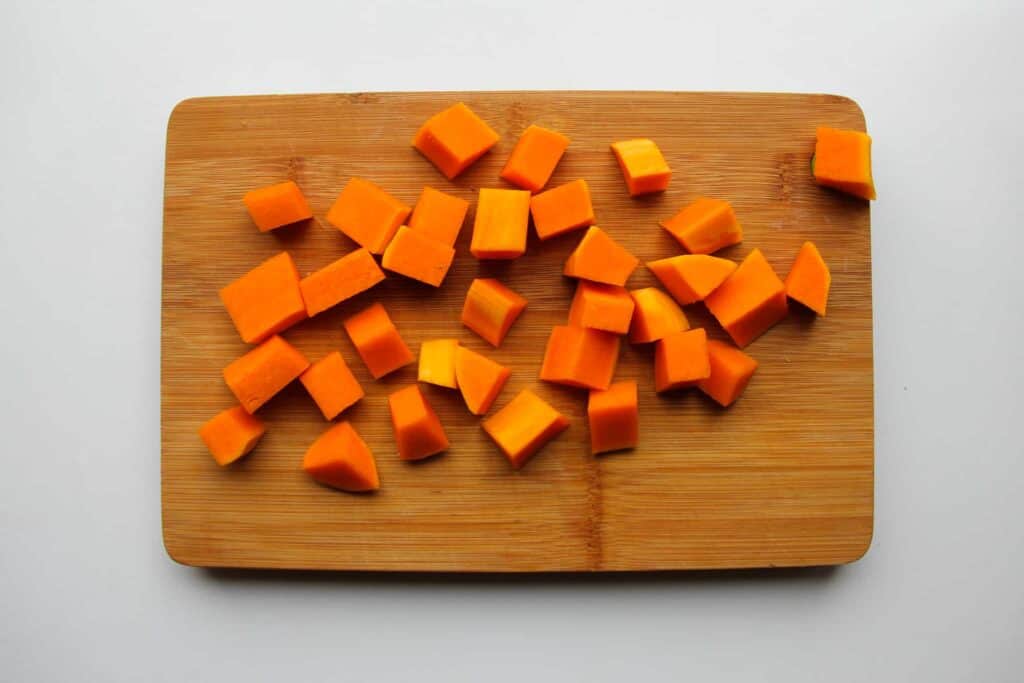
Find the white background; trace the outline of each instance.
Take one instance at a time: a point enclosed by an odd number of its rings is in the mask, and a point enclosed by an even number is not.
[[[855,2],[801,1],[663,3],[645,8],[639,2],[447,3],[231,3],[58,3],[3,0],[0,11],[0,680],[25,680],[561,680],[1010,681],[1024,676],[1024,442],[1021,438],[1022,349],[1024,126],[1024,11],[1020,2]],[[163,144],[168,113],[179,99],[199,95],[335,91],[565,88],[834,92],[858,99],[872,132],[879,199],[873,206],[877,484],[875,544],[861,562],[832,571],[494,579],[206,572],[176,565],[165,555],[160,536],[158,375]]]

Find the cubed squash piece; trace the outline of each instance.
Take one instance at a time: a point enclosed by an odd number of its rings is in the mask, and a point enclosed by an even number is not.
[[[784,282],[787,296],[810,309],[820,316],[826,316],[827,301],[831,283],[831,276],[828,268],[815,245],[809,241],[804,243],[795,260]]]
[[[461,314],[461,320],[463,324],[493,346],[499,347],[512,325],[526,307],[527,300],[495,279],[474,279],[469,287]]]
[[[639,263],[639,260],[602,230],[593,225],[587,231],[579,244],[566,261],[563,272],[566,276],[594,281],[623,287]]]
[[[710,376],[710,365],[706,332],[702,327],[668,335],[657,342],[655,353],[655,386],[657,393],[696,385]]]
[[[412,385],[389,394],[388,399],[393,429],[399,455],[402,460],[419,460],[441,452],[448,448],[449,442],[438,417],[422,393],[418,385]]]
[[[241,406],[236,406],[221,412],[203,424],[199,430],[199,435],[218,465],[227,466],[249,453],[255,446],[265,432],[265,426],[263,422],[250,414]]]
[[[529,126],[520,137],[500,175],[505,180],[523,189],[533,192],[538,192],[545,186],[569,144],[569,138],[555,131],[534,124]]]
[[[454,246],[462,227],[470,202],[427,186],[423,190],[409,218],[408,227],[450,246]]]
[[[679,304],[686,305],[701,301],[725,281],[738,266],[734,261],[702,254],[688,254],[658,260],[647,263],[647,267],[672,295]]]
[[[354,346],[373,377],[378,379],[412,362],[414,358],[382,304],[378,302],[346,319],[343,325]]]
[[[512,372],[509,369],[486,357],[460,345],[456,350],[455,370],[457,383],[468,408],[473,415],[483,415],[488,411]]]
[[[637,382],[630,380],[613,383],[608,389],[591,391],[589,395],[587,410],[591,441],[591,452],[594,454],[632,448],[637,446],[639,435],[638,397]]]
[[[636,196],[666,190],[671,178],[671,171],[660,150],[651,139],[634,139],[612,143],[611,148],[617,159],[631,196]]]
[[[448,179],[455,178],[497,143],[500,138],[496,132],[463,103],[460,102],[430,117],[415,134],[412,145],[438,169]]]
[[[698,383],[698,388],[723,407],[731,405],[743,393],[758,365],[757,361],[742,351],[726,343],[710,339],[707,344],[710,368],[710,375]]]
[[[523,390],[503,408],[482,422],[483,429],[492,438],[509,460],[515,469],[519,469],[543,446],[569,426],[569,420],[545,401],[529,390]]]
[[[815,180],[819,185],[831,187],[860,198],[871,200],[876,198],[871,166],[871,139],[868,134],[858,131],[818,127],[815,151],[812,161],[812,169]]]
[[[456,373],[456,353],[459,346],[458,339],[433,339],[421,343],[418,370],[418,381],[453,389],[458,388]]]
[[[366,291],[385,279],[384,274],[373,257],[367,249],[359,248],[302,279],[299,283],[307,314],[312,317],[362,292]]]
[[[535,229],[540,240],[544,240],[573,230],[592,225],[596,221],[589,188],[585,180],[579,179],[545,191],[532,197],[531,202],[531,211]]]
[[[470,251],[477,259],[514,259],[525,253],[529,218],[530,195],[529,191],[482,188],[479,192],[479,197],[474,222]]]
[[[384,252],[381,265],[386,269],[435,287],[440,286],[446,276],[454,258],[455,251],[452,247],[421,232],[402,226]]]
[[[225,381],[244,409],[251,414],[291,382],[302,374],[309,366],[309,362],[302,353],[280,337],[275,335],[226,366],[223,371]]]
[[[709,254],[730,245],[740,243],[743,237],[742,228],[731,205],[726,201],[709,198],[699,198],[671,217],[659,223],[666,230],[691,254]]]
[[[297,184],[291,180],[249,191],[243,196],[243,201],[252,219],[260,231],[264,232],[312,218],[313,215],[308,203]]]
[[[351,178],[339,195],[327,215],[328,222],[340,230],[359,245],[364,247],[374,254],[381,254],[389,243],[400,226],[404,224],[411,212],[411,208],[370,181],[360,178]]]
[[[621,334],[628,333],[635,305],[626,288],[580,280],[570,307],[568,323],[572,326],[591,328]]]
[[[220,290],[219,295],[241,338],[247,343],[257,344],[308,317],[300,288],[300,277],[291,256],[286,252],[281,252],[263,263]]]
[[[657,288],[650,287],[631,291],[630,295],[635,304],[629,339],[633,343],[648,343],[657,341],[672,333],[689,330],[689,323],[683,311],[673,299]]]
[[[364,391],[340,353],[335,350],[311,366],[298,377],[321,411],[326,420],[331,420],[365,396]]]
[[[728,279],[705,299],[705,305],[737,345],[742,348],[748,345],[784,317],[788,310],[784,283],[778,277],[760,250],[754,249],[744,260]]]
[[[617,335],[599,330],[567,326],[555,326],[548,340],[539,379],[551,382],[589,389],[607,389],[614,375],[619,353],[620,340]]]
[[[375,460],[369,448],[349,422],[345,421],[328,428],[310,447],[303,458],[303,469],[307,474],[320,483],[343,491],[356,492],[374,491],[381,487]]]

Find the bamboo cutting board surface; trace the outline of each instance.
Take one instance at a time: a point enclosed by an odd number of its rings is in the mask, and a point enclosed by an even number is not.
[[[820,95],[587,92],[493,92],[230,97],[186,100],[173,110],[167,132],[164,223],[161,396],[163,533],[167,551],[178,562],[202,566],[369,570],[508,571],[647,570],[822,565],[854,561],[868,549],[873,529],[873,395],[869,205],[813,185],[808,169],[817,125],[864,129],[863,114],[851,99]],[[724,411],[695,390],[665,397],[654,394],[652,349],[624,344],[616,377],[640,382],[641,440],[636,450],[594,457],[589,454],[584,392],[536,380],[550,327],[564,323],[575,283],[560,274],[582,231],[541,243],[531,234],[526,256],[512,262],[479,262],[468,253],[473,207],[460,236],[455,263],[439,291],[392,274],[380,285],[284,333],[312,361],[340,349],[368,394],[346,413],[377,457],[383,488],[375,494],[353,495],[318,486],[300,468],[305,449],[328,425],[297,381],[259,411],[269,431],[251,455],[225,470],[216,465],[195,433],[202,422],[236,402],[220,376],[223,366],[247,350],[218,300],[218,289],[281,249],[291,252],[303,276],[355,248],[324,216],[349,177],[367,177],[412,206],[425,183],[475,202],[479,187],[507,187],[497,175],[521,132],[533,122],[564,132],[573,142],[547,187],[583,177],[591,186],[598,224],[645,262],[681,253],[677,243],[656,224],[699,195],[731,200],[744,227],[745,241],[719,254],[738,260],[758,246],[783,278],[804,239],[814,240],[833,271],[828,317],[816,319],[797,310],[747,349],[761,364],[743,398]],[[414,353],[425,339],[451,336],[509,366],[513,373],[492,411],[529,386],[569,417],[572,425],[519,472],[513,470],[454,392],[423,384],[453,444],[447,453],[418,464],[398,461],[385,396],[417,380],[415,363],[379,381],[372,380],[341,328],[344,317],[382,300]],[[501,143],[454,182],[447,181],[409,145],[415,130],[428,116],[461,99],[501,134]],[[498,277],[529,299],[529,306],[497,351],[461,326],[458,315],[469,281],[477,276]],[[240,200],[247,189],[293,178],[307,195],[316,217],[311,223],[266,234],[256,231]],[[630,199],[608,143],[646,136],[657,141],[674,173],[667,193]],[[699,304],[685,309],[693,327],[705,325],[711,337],[726,337]],[[657,284],[642,266],[629,281],[630,289]]]

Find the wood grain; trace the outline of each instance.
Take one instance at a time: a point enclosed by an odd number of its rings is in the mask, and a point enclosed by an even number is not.
[[[858,559],[870,544],[873,525],[872,326],[869,205],[813,185],[807,169],[817,124],[864,129],[863,113],[849,98],[820,95],[594,92],[496,92],[275,96],[191,99],[177,105],[169,120],[166,157],[161,375],[163,532],[167,551],[177,562],[205,566],[375,570],[502,571],[652,570],[837,564]],[[478,187],[503,185],[497,174],[522,130],[532,121],[562,131],[573,141],[550,184],[583,177],[591,184],[598,223],[644,261],[680,253],[678,246],[656,223],[700,194],[731,200],[744,226],[746,241],[723,254],[739,260],[756,245],[783,276],[805,238],[814,240],[833,270],[828,317],[818,319],[795,312],[748,349],[762,364],[745,395],[729,410],[718,409],[700,394],[654,395],[651,349],[624,346],[617,376],[640,383],[642,436],[637,450],[594,458],[588,454],[584,393],[536,381],[549,328],[564,321],[574,285],[560,271],[580,232],[539,244],[532,234],[527,255],[513,262],[481,263],[468,254],[472,210],[457,245],[457,258],[444,286],[437,290],[397,277],[285,333],[312,360],[339,348],[368,392],[365,401],[346,413],[377,455],[383,490],[373,495],[349,495],[318,486],[300,471],[301,455],[327,424],[297,382],[260,410],[269,431],[253,454],[229,470],[218,468],[195,434],[201,422],[235,401],[221,379],[222,366],[246,351],[216,295],[219,288],[276,252],[287,248],[305,274],[347,253],[354,245],[322,219],[349,176],[366,176],[412,205],[425,183],[475,202]],[[424,339],[450,335],[512,367],[513,373],[495,408],[529,386],[571,418],[572,426],[519,472],[513,471],[465,408],[458,393],[425,386],[453,444],[448,454],[415,465],[397,460],[386,405],[387,393],[416,380],[413,365],[377,383],[370,378],[341,328],[343,318],[376,300],[383,301],[414,351]],[[408,145],[415,130],[426,117],[463,99],[502,135],[497,147],[454,182],[447,181]],[[530,300],[528,308],[497,352],[460,326],[458,315],[469,281],[479,275],[499,277]],[[253,227],[240,200],[246,190],[289,178],[301,185],[317,217],[310,224],[263,235]],[[608,144],[631,136],[656,139],[675,174],[663,195],[630,200]],[[724,334],[700,306],[690,306],[687,315],[717,338]],[[629,282],[631,288],[656,284],[642,267]]]

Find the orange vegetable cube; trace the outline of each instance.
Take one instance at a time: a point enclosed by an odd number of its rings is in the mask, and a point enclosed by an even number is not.
[[[390,394],[388,398],[393,429],[399,455],[402,460],[419,460],[444,451],[449,447],[449,442],[438,417],[422,393],[418,385],[411,385]]]
[[[818,315],[825,316],[829,291],[831,283],[831,276],[828,268],[815,245],[808,241],[803,244],[784,282],[788,297],[811,309]]]
[[[265,432],[264,422],[249,414],[242,406],[236,406],[221,412],[203,424],[199,430],[199,435],[218,464],[224,467],[241,458],[252,450]]]
[[[412,362],[414,358],[382,304],[376,303],[344,320],[343,325],[354,346],[373,377],[378,379]]]
[[[370,181],[359,178],[351,178],[339,195],[326,217],[328,222],[340,230],[358,244],[374,254],[382,253],[399,227],[404,224],[411,212],[411,208]]]
[[[620,342],[618,335],[603,331],[587,328],[564,326],[554,326],[548,341],[539,379],[556,383],[590,389],[608,389],[617,365]]]
[[[275,335],[226,366],[223,371],[225,381],[244,409],[251,414],[306,370],[309,366],[309,362],[302,353],[280,337]]]
[[[455,361],[456,381],[468,408],[473,415],[481,415],[487,412],[505,384],[511,373],[509,369],[482,355],[460,345],[456,350]]]
[[[379,490],[380,483],[375,461],[371,451],[349,422],[345,421],[328,428],[310,447],[303,458],[303,470],[315,480],[330,487],[351,492],[361,492]]]
[[[629,332],[635,304],[625,288],[580,280],[570,308],[568,324],[572,326],[592,328],[622,334]]]
[[[331,420],[365,396],[364,391],[340,353],[335,351],[313,364],[300,375],[299,379],[321,411],[326,420]]]
[[[291,180],[247,192],[242,199],[249,213],[259,230],[264,232],[312,218],[313,214],[305,198],[296,183]]]
[[[624,286],[626,282],[639,263],[639,260],[611,238],[608,234],[596,226],[592,226],[587,231],[579,244],[566,261],[563,273],[567,276],[613,285]]]
[[[454,258],[455,250],[446,243],[436,240],[424,233],[402,226],[384,252],[381,264],[384,268],[435,287],[440,286],[446,276]]]
[[[743,237],[742,228],[731,205],[726,201],[707,198],[700,198],[685,207],[672,217],[659,223],[666,230],[691,254],[709,254],[730,245],[740,243]]]
[[[527,300],[495,279],[474,279],[468,289],[461,315],[461,320],[463,324],[493,346],[498,347],[515,321],[527,305]]]
[[[611,147],[617,159],[625,179],[630,195],[635,196],[665,190],[671,178],[671,171],[657,145],[651,139],[634,139],[612,143]]]
[[[593,225],[595,218],[589,188],[585,180],[579,179],[548,190],[532,197],[531,202],[531,212],[538,237],[543,240],[580,228]]]
[[[639,423],[637,382],[631,380],[614,383],[606,390],[590,391],[587,408],[591,442],[591,452],[594,454],[631,448],[637,445],[639,437]]]
[[[412,144],[420,153],[435,165],[448,179],[452,179],[461,173],[499,141],[499,135],[463,103],[459,102],[428,119],[415,135]]]
[[[470,250],[473,255],[479,259],[514,259],[525,253],[529,219],[530,193],[526,191],[482,188],[479,193]]]
[[[454,246],[464,221],[469,205],[467,201],[429,187],[425,187],[409,218],[408,227],[450,246]]]
[[[460,345],[457,339],[435,339],[421,342],[418,370],[418,381],[453,389],[458,388],[456,373],[456,352]]]
[[[742,348],[748,345],[784,317],[788,310],[784,285],[760,251],[756,248],[744,260],[728,279],[705,299],[705,305],[737,345]]]
[[[680,305],[686,305],[701,301],[724,282],[738,265],[730,260],[702,254],[687,254],[650,262],[646,265]]]
[[[706,332],[702,327],[668,335],[657,342],[655,353],[655,386],[657,393],[695,385],[710,376],[710,365]]]
[[[221,289],[219,295],[243,341],[256,344],[306,318],[307,314],[299,285],[299,275],[291,256],[286,252],[281,252]]]
[[[482,422],[482,427],[501,449],[515,469],[519,469],[543,446],[569,426],[570,421],[549,404],[529,390],[523,390],[511,401],[499,411]]]
[[[635,304],[629,339],[633,343],[647,343],[657,341],[672,333],[689,330],[689,323],[682,310],[674,300],[659,289],[651,287],[631,291],[630,295]]]
[[[373,257],[367,249],[359,248],[302,279],[299,284],[306,311],[310,318],[374,286],[386,278]]]
[[[843,130],[826,127],[818,127],[815,152],[812,158],[812,169],[815,180],[819,185],[827,186],[864,199],[872,200],[876,198],[871,166],[871,138],[866,133],[852,130]]]
[[[501,178],[531,192],[537,192],[545,186],[569,144],[570,140],[565,136],[555,131],[536,125],[530,125],[520,137],[500,175]]]
[[[743,393],[758,365],[757,361],[742,351],[726,343],[710,339],[707,343],[710,368],[710,375],[698,383],[698,388],[722,406],[726,407],[730,405]]]

